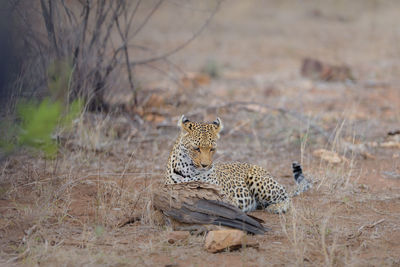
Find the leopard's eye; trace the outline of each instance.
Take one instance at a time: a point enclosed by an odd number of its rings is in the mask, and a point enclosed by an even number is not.
[[[192,148],[198,152],[200,152],[200,148],[198,147],[194,147]]]
[[[211,148],[210,151],[213,152],[217,149],[215,148]]]

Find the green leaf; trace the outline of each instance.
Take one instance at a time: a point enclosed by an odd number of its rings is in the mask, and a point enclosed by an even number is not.
[[[53,156],[57,151],[56,143],[52,140],[51,135],[59,122],[62,110],[61,104],[58,102],[52,102],[48,99],[44,99],[38,106],[33,102],[26,102],[18,105],[17,110],[18,114],[22,121],[21,126],[21,131],[18,139],[20,145],[26,145],[43,150],[48,156]]]

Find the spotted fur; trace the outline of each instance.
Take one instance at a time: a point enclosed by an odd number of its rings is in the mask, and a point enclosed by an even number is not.
[[[189,121],[185,116],[182,116],[178,123],[181,131],[174,145],[169,157],[165,178],[165,183],[170,184],[194,181],[199,181],[219,185],[228,197],[232,204],[246,212],[261,208],[274,213],[279,213],[286,212],[289,207],[290,197],[286,189],[273,178],[270,173],[261,167],[246,163],[213,163],[212,158],[216,150],[219,134],[223,127],[221,120],[219,118],[215,121],[211,123],[201,123]],[[293,195],[296,195],[309,189],[311,185],[304,177],[302,173],[301,167],[298,163],[293,163],[293,171],[295,180],[299,186]]]

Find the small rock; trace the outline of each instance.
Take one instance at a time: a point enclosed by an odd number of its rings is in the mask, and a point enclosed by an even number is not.
[[[168,243],[173,244],[186,240],[189,236],[191,234],[187,231],[174,231],[169,233],[167,239],[168,239]]]
[[[241,247],[245,245],[248,246],[257,247],[259,243],[253,242],[248,242],[247,236],[243,231],[237,230],[221,230],[211,231],[207,234],[204,246],[207,251],[214,253],[222,251],[227,248],[236,249]]]

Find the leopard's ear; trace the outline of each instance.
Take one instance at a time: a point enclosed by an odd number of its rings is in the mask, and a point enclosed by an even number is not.
[[[178,121],[178,125],[181,129],[186,131],[187,132],[191,132],[192,128],[191,122],[189,120],[185,115],[182,115],[180,119]]]
[[[218,116],[217,118],[214,122],[213,120],[213,123],[215,127],[215,131],[219,139],[219,136],[220,138],[219,134],[223,129],[223,125],[221,120]]]

